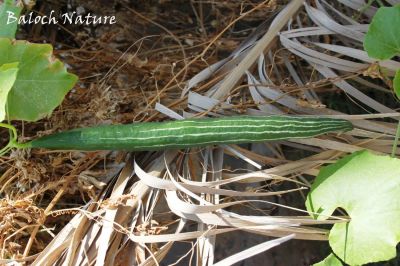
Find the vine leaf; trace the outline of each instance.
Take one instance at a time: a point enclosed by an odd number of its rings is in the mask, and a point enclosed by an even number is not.
[[[400,70],[399,68],[396,72],[393,82],[393,87],[396,95],[400,100]]]
[[[352,219],[348,222],[338,223],[334,225],[329,234],[329,243],[335,254],[346,263],[352,265],[358,265],[391,259],[396,256],[396,245],[400,240],[400,160],[386,156],[375,155],[367,151],[360,151],[345,157],[337,162],[322,169],[315,180],[307,197],[306,206],[308,211],[313,213],[314,218],[322,220],[333,214],[336,208],[343,208]]]
[[[342,262],[332,253],[326,257],[323,261],[322,261],[318,263],[312,265],[314,266],[343,266]]]
[[[3,64],[0,68],[0,122],[2,122],[6,117],[6,111],[7,97],[16,79],[18,70],[18,63],[12,63],[10,64]]]
[[[400,4],[393,7],[380,7],[374,16],[370,25],[367,33],[364,40],[364,47],[370,57],[375,58],[382,60],[390,59],[397,54],[400,54]]]
[[[52,46],[47,44],[35,44],[24,41],[12,41],[6,38],[0,38],[0,65],[15,62],[19,62],[19,69],[17,77],[13,87],[9,93],[7,105],[8,107],[8,117],[12,120],[36,121],[52,113],[55,108],[60,105],[67,92],[73,87],[77,80],[76,76],[67,72],[62,62],[52,57]]]
[[[9,19],[9,11],[14,17],[18,18],[23,8],[14,4],[14,0],[5,0],[0,6],[0,37],[13,38],[15,38],[15,35],[17,30],[18,24],[16,20],[10,19],[10,22]]]

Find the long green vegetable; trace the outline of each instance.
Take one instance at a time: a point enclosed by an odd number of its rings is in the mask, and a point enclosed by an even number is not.
[[[270,116],[265,117],[255,116],[238,116],[233,117],[198,119],[189,119],[177,121],[141,123],[125,125],[115,125],[76,129],[42,137],[26,143],[11,143],[12,147],[23,148],[41,148],[65,150],[118,150],[141,151],[199,147],[216,144],[252,143],[273,140],[280,140],[294,138],[307,138],[335,131],[347,131],[353,128],[351,123],[345,120],[328,118],[308,117]]]

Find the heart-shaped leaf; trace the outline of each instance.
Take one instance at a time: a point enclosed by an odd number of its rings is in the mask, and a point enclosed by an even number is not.
[[[344,209],[350,217],[350,223],[338,223],[334,225],[329,234],[329,242],[335,254],[345,262],[351,265],[359,265],[374,262],[388,260],[396,256],[396,245],[400,240],[400,160],[386,156],[379,156],[366,151],[360,151],[347,156],[336,163],[322,169],[316,179],[307,198],[306,207],[309,212],[318,213],[313,217],[322,220],[331,215],[338,208]]]
[[[50,114],[62,101],[68,91],[73,87],[77,80],[76,76],[67,72],[62,62],[52,57],[52,46],[47,44],[35,44],[24,41],[12,41],[6,38],[0,38],[0,65],[13,62],[19,62],[19,69],[17,77],[13,87],[8,96],[8,115],[11,120],[17,120],[36,121]]]
[[[20,14],[22,10],[22,7],[14,5],[15,0],[5,0],[0,6],[0,37],[13,38],[15,38],[15,34],[18,26],[18,19]]]
[[[370,25],[367,33],[364,40],[364,47],[368,54],[372,58],[376,58],[382,60],[389,59],[398,54],[400,54],[400,5],[397,5],[393,7],[382,7],[378,10],[374,16]]]
[[[6,109],[7,99],[9,92],[11,89],[16,79],[18,70],[18,63],[12,63],[10,64],[5,64],[0,67],[0,122],[2,122],[6,117]]]

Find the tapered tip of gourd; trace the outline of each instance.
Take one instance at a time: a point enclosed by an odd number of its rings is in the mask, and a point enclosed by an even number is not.
[[[337,119],[335,124],[336,129],[333,130],[327,130],[327,134],[329,131],[344,132],[345,132],[353,130],[354,128],[353,124],[350,121],[342,119]],[[328,123],[327,127],[329,127],[326,129],[329,129],[330,125]]]
[[[354,128],[353,124],[349,121],[345,120],[344,131],[349,131],[354,129]]]

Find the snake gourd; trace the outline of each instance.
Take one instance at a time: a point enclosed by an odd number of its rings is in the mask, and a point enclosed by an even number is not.
[[[14,147],[21,148],[41,148],[63,150],[81,150],[85,151],[98,150],[113,150],[144,151],[170,149],[180,149],[218,144],[230,144],[251,143],[275,140],[282,140],[296,138],[308,138],[331,132],[342,132],[350,130],[354,127],[349,121],[340,119],[317,117],[269,116],[234,116],[232,117],[196,119],[189,119],[165,122],[150,122],[121,125],[110,125],[75,129],[41,137],[25,143],[15,143]]]

